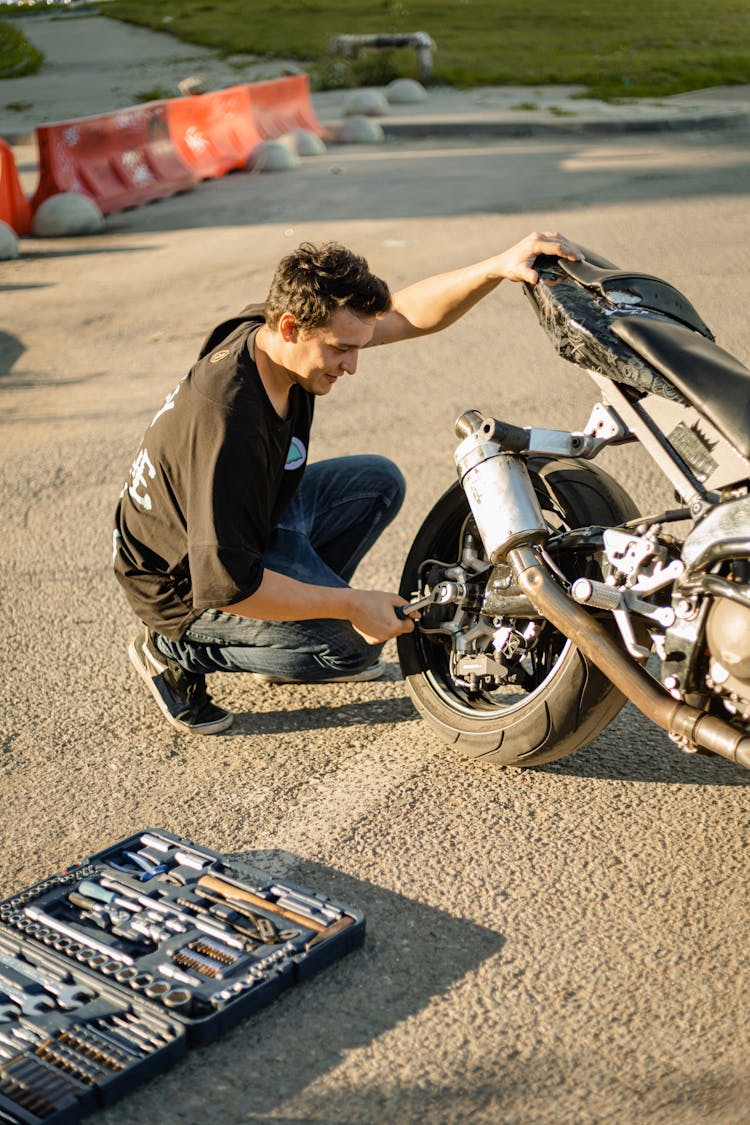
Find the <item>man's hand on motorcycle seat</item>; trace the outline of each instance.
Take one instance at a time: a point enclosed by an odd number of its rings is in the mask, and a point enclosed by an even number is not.
[[[546,255],[578,261],[585,259],[582,251],[572,242],[557,232],[534,232],[496,258],[496,268],[501,279],[519,282],[524,282],[534,285],[538,280],[538,274],[533,267],[535,259],[540,255]]]
[[[369,591],[352,588],[349,592],[351,597],[349,613],[349,620],[356,631],[369,643],[380,643],[404,633],[412,632],[415,623],[409,618],[399,619],[395,612],[396,606],[409,604],[397,594],[383,591]]]

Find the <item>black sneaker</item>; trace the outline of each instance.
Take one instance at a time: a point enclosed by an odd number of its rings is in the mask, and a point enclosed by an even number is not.
[[[129,643],[128,652],[130,660],[148,687],[167,721],[177,729],[186,733],[211,734],[222,732],[231,726],[234,717],[232,713],[213,704],[206,688],[205,675],[187,672],[175,661],[163,655],[157,648],[151,633],[144,626]]]

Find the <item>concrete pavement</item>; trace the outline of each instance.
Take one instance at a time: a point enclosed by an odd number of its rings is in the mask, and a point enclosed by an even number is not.
[[[750,919],[747,775],[719,760],[686,756],[629,706],[586,751],[538,771],[496,771],[441,745],[411,707],[391,647],[387,679],[356,685],[265,686],[223,675],[210,688],[238,717],[228,737],[187,739],[165,723],[125,655],[134,623],[110,570],[112,510],[143,431],[194,357],[208,328],[264,292],[279,256],[303,240],[339,239],[359,250],[395,287],[484,256],[534,228],[560,229],[619,263],[664,275],[690,297],[726,349],[748,364],[748,278],[740,247],[747,213],[747,135],[724,132],[643,138],[525,140],[460,144],[387,145],[306,160],[293,175],[224,177],[178,197],[111,217],[101,237],[34,242],[21,259],[3,265],[0,343],[0,495],[3,499],[0,664],[5,673],[0,716],[0,886],[6,895],[143,827],[165,828],[362,909],[369,920],[366,945],[96,1116],[96,1125],[270,1125],[274,1123],[440,1125],[746,1125],[750,1098],[750,970],[744,950]],[[357,575],[364,587],[394,589],[414,533],[438,495],[455,479],[453,420],[472,406],[518,423],[579,429],[589,414],[594,391],[578,370],[558,359],[518,287],[505,286],[445,333],[367,352],[359,371],[316,410],[315,459],[363,449],[397,459],[409,483],[405,506]],[[627,445],[605,464],[645,511],[661,501],[659,476]]]

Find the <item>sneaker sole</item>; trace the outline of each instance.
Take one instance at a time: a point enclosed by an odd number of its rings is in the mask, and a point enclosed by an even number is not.
[[[379,661],[359,673],[345,674],[339,676],[313,680],[298,680],[275,676],[271,674],[259,673],[251,673],[252,678],[257,682],[265,684],[324,684],[358,682],[368,682],[381,678],[385,673],[386,667],[383,662]]]
[[[232,725],[235,717],[229,713],[224,719],[196,726],[190,726],[175,718],[169,711],[155,686],[146,666],[143,662],[136,646],[135,641],[131,641],[128,646],[128,655],[131,662],[137,672],[146,685],[165,719],[176,729],[183,733],[194,734],[213,734],[223,732]]]

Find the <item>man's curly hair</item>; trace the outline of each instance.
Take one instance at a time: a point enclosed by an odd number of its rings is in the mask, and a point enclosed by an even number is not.
[[[272,328],[276,327],[283,312],[291,313],[303,329],[310,330],[326,325],[337,308],[344,307],[361,316],[372,317],[380,315],[390,307],[391,298],[389,288],[386,282],[372,274],[365,259],[338,243],[330,242],[317,246],[306,242],[281,260],[272,281],[265,307],[267,324]]]

